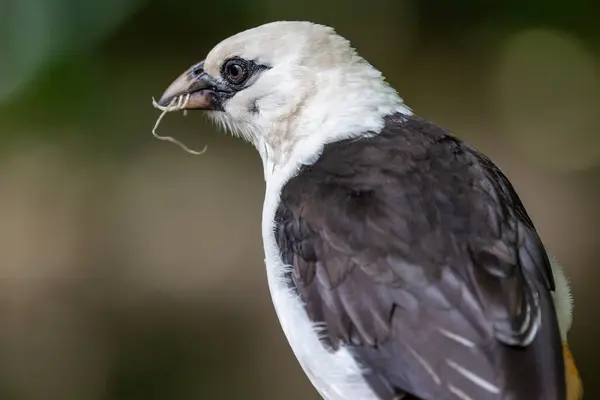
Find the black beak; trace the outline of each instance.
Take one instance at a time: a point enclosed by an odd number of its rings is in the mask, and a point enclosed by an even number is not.
[[[165,107],[179,105],[179,109],[184,110],[214,110],[216,104],[214,86],[211,78],[204,70],[204,60],[189,69],[171,83],[158,102],[158,106]]]

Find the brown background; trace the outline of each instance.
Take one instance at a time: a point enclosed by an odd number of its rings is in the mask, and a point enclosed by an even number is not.
[[[151,107],[151,96],[159,96],[171,80],[194,62],[201,60],[216,42],[240,30],[275,19],[309,19],[333,25],[385,74],[417,113],[435,121],[483,149],[502,167],[518,189],[548,248],[559,258],[572,280],[576,303],[575,322],[570,339],[586,385],[587,399],[600,398],[600,385],[593,380],[599,368],[598,321],[600,235],[600,62],[596,2],[507,1],[503,2],[406,0],[334,1],[231,0],[226,2],[126,0],[0,0],[0,400],[318,399],[287,346],[272,309],[265,281],[260,233],[260,214],[264,187],[259,156],[247,145],[213,129],[200,113],[167,115],[160,129],[199,149],[208,143],[208,152],[196,158],[149,135],[158,112]]]

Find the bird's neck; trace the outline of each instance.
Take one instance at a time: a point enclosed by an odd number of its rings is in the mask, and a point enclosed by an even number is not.
[[[325,144],[351,138],[376,135],[383,129],[386,116],[398,113],[412,116],[412,111],[404,103],[402,99],[393,88],[386,83],[380,73],[368,64],[359,64],[355,70],[345,70],[341,73],[337,71],[320,75],[316,84],[317,90],[308,97],[292,118],[284,124],[274,126],[271,132],[263,132],[254,143],[262,158],[266,181],[274,176],[279,180],[281,175],[290,175],[302,165],[310,165],[317,160]]]

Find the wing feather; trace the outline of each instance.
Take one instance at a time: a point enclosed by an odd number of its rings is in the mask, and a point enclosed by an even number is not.
[[[534,227],[516,193],[506,178],[492,162],[473,148],[449,135],[438,127],[415,118],[405,121],[389,120],[386,130],[373,138],[329,144],[316,164],[304,169],[284,187],[276,218],[278,243],[285,263],[292,265],[290,284],[304,301],[309,318],[325,327],[324,342],[334,351],[341,346],[348,348],[367,369],[366,377],[382,399],[393,399],[403,393],[422,399],[520,400],[525,399],[564,400],[565,396],[561,345],[550,292],[554,287],[549,261]]]

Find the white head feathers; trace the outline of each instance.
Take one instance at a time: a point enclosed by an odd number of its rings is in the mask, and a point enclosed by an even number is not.
[[[347,40],[336,34],[332,28],[308,22],[285,21],[266,24],[237,34],[221,42],[211,50],[204,61],[191,67],[168,88],[158,105],[163,109],[179,97],[185,96],[187,107],[179,108],[214,110],[208,114],[230,132],[239,135],[255,145],[262,157],[266,174],[293,164],[312,163],[319,154],[324,144],[341,139],[378,133],[383,127],[385,116],[398,112],[408,115],[412,114],[392,87],[386,83],[382,74],[356,53]]]
[[[383,127],[383,116],[398,112],[411,114],[395,91],[384,80],[382,74],[356,54],[349,41],[336,34],[332,28],[308,22],[289,22],[285,21],[266,24],[237,34],[218,44],[208,55],[205,61],[205,72],[218,78],[223,62],[233,57],[239,57],[269,67],[249,85],[223,103],[224,112],[210,113],[213,117],[229,130],[247,139],[255,145],[266,163],[274,168],[295,157],[300,162],[307,162],[304,158],[314,156],[325,143],[362,134],[368,131],[377,132]]]

